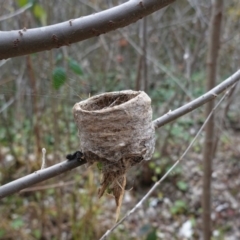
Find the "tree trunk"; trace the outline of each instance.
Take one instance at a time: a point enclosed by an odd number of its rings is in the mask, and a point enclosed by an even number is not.
[[[214,113],[206,125],[205,131],[205,137],[203,157],[203,172],[204,170],[203,179],[203,197],[202,202],[203,212],[202,216],[203,224],[203,230],[204,240],[211,240],[211,183],[212,163],[212,159],[214,155],[214,138],[215,134],[214,127]],[[212,10],[210,23],[209,30],[208,51],[207,60],[207,72],[206,87],[208,91],[215,86],[216,76],[216,71],[218,52],[220,41],[220,30],[221,26],[222,10],[223,0],[212,0]],[[213,100],[206,104],[205,113],[206,118],[210,113],[214,107],[214,100]]]

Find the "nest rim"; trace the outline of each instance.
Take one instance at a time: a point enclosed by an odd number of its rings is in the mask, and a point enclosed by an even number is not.
[[[109,111],[113,111],[115,108],[116,110],[119,108],[125,108],[126,105],[131,104],[132,101],[144,91],[123,90],[125,91],[123,91],[107,92],[93,96],[79,103],[78,104],[78,108],[81,109],[82,112],[89,113],[105,113]],[[128,99],[125,101],[123,101],[119,104],[112,106],[102,106],[98,108],[100,109],[91,109],[92,105],[96,105],[100,102],[107,98],[108,98],[113,101],[109,103],[111,104],[110,105],[119,97],[125,97]]]

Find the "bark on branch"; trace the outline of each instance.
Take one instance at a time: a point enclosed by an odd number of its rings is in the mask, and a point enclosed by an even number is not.
[[[208,102],[217,97],[217,95],[218,95],[231,86],[235,83],[240,80],[240,70],[238,70],[238,71],[218,85],[203,95],[192,101],[173,111],[170,111],[161,117],[155,120],[154,119],[154,123],[155,129],[160,127],[174,120],[187,113],[192,111],[202,105]]]
[[[73,19],[53,25],[38,28],[9,31],[0,31],[0,60],[23,55],[29,54],[61,47],[62,46],[70,46],[70,44],[85,40],[90,38],[95,37],[128,25],[174,2],[176,0],[132,0],[118,6],[105,10],[98,13],[75,19]]]
[[[23,189],[35,184],[56,176],[67,171],[87,163],[84,161],[79,162],[76,158],[75,160],[67,161],[57,164],[45,169],[36,172],[16,180],[0,187],[0,199],[12,194],[18,192]],[[239,70],[217,86],[208,92],[196,99],[173,111],[168,113],[157,119],[153,121],[155,128],[156,129],[174,120],[187,113],[192,111],[205,103],[210,101],[218,95],[223,92],[228,88],[233,85],[240,80],[240,70]]]
[[[80,166],[86,163],[85,159],[80,161],[76,159],[74,159],[75,160],[61,162],[50,167],[40,170],[28,175],[13,181],[2,186],[0,186],[0,199],[12,194],[15,193],[19,192],[19,191],[35,184],[51,178],[61,174],[75,168]]]

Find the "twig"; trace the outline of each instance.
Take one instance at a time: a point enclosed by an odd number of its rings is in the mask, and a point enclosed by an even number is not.
[[[1,60],[0,63],[0,67],[1,67],[11,59],[7,59],[5,60]]]
[[[191,99],[192,99],[192,94],[188,91],[184,87],[177,77],[166,67],[162,64],[160,64],[158,60],[153,57],[149,54],[147,54],[145,58],[155,66],[165,73],[170,77],[172,81],[174,81],[179,88]],[[143,56],[144,54],[144,53],[135,43],[130,37],[121,30],[119,30],[119,31],[129,43],[138,53],[139,54]]]
[[[73,180],[74,181],[62,182],[59,183],[46,185],[42,186],[37,186],[24,189],[20,191],[20,193],[27,192],[38,191],[43,190],[47,190],[53,188],[59,188],[75,184],[77,182]]]
[[[43,156],[42,157],[42,161],[41,170],[45,168],[46,162],[46,158],[45,157],[46,153],[46,149],[44,148],[42,148],[42,152]]]
[[[236,72],[224,81],[203,95],[194,100],[175,110],[167,113],[161,117],[153,121],[155,129],[159,128],[167,123],[168,123],[174,120],[187,113],[192,111],[205,103],[210,101],[225,90],[240,80],[240,70]]]
[[[82,165],[86,163],[85,159],[80,161],[76,158],[70,161],[65,161],[61,163],[52,166],[35,172],[31,174],[11,182],[0,187],[0,199],[12,194],[18,192],[23,189],[35,184],[43,181],[56,176],[60,174],[68,171]]]
[[[23,7],[19,9],[13,13],[5,15],[0,17],[0,21],[2,21],[13,17],[22,13],[28,9],[32,7],[33,4],[31,3],[26,4],[24,7]]]
[[[0,114],[12,104],[15,100],[13,97],[12,99],[7,102],[0,110]]]
[[[211,113],[210,113],[200,129],[187,148],[181,156],[172,166],[162,177],[159,181],[157,181],[154,185],[140,201],[117,223],[109,230],[107,230],[105,234],[100,238],[100,240],[104,240],[105,239],[122,223],[132,214],[139,208],[142,206],[142,205],[148,198],[156,189],[166,178],[172,171],[183,159],[189,150],[192,146],[195,141],[202,131],[208,121],[214,112],[220,104],[225,98],[229,93],[229,89],[219,101],[216,106],[212,109]]]

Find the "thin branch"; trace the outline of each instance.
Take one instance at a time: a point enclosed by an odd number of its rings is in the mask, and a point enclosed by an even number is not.
[[[46,185],[42,186],[38,186],[27,188],[24,189],[20,191],[20,193],[27,192],[37,191],[46,190],[53,188],[60,188],[71,185],[75,184],[76,182],[75,180],[71,180],[73,181],[63,182],[61,180],[61,182],[53,184]]]
[[[5,15],[0,17],[0,21],[1,21],[11,18],[20,14],[24,12],[28,9],[32,7],[33,4],[31,3],[26,4],[24,7],[23,7],[19,9],[13,13]]]
[[[76,159],[74,159],[70,161],[65,161],[61,163],[52,166],[35,172],[31,174],[11,182],[0,187],[0,199],[12,194],[18,192],[23,189],[35,184],[43,181],[61,174],[82,165],[86,163],[85,159],[80,161]]]
[[[41,170],[45,168],[46,164],[46,149],[44,148],[42,148],[42,161]]]
[[[176,0],[131,0],[118,6],[102,11],[98,13],[56,24],[39,28],[29,29],[24,29],[12,31],[0,31],[1,38],[0,45],[0,60],[2,59],[29,54],[69,45],[87,39],[98,36],[119,28],[124,27],[174,2]]]
[[[164,125],[174,120],[187,113],[192,111],[205,103],[210,101],[225,90],[240,80],[240,70],[238,70],[238,71],[218,85],[203,95],[192,101],[177,109],[173,111],[170,110],[170,111],[161,117],[153,121],[155,129],[159,128]]]
[[[80,162],[76,160],[70,160],[72,161],[67,161],[57,164],[45,169],[36,172],[29,175],[16,180],[0,187],[0,199],[7,196],[17,192],[32,185],[48,179],[56,176],[67,171],[82,165],[86,163],[84,160]],[[240,70],[239,70],[213,89],[202,96],[179,108],[162,116],[154,121],[153,122],[156,129],[168,123],[189,112],[193,111],[193,110],[209,101],[214,97],[221,93],[235,83],[240,80]]]
[[[0,63],[0,67],[1,67],[11,59],[6,59],[8,60],[1,60]]]
[[[13,98],[10,100],[3,106],[2,107],[0,110],[0,114],[10,106],[10,105],[16,100]]]
[[[138,210],[148,198],[157,188],[167,177],[177,165],[181,162],[200,134],[213,114],[214,112],[221,103],[229,93],[229,89],[219,101],[218,104],[214,107],[201,127],[187,148],[181,156],[172,166],[162,177],[161,179],[156,182],[153,186],[147,193],[131,210],[117,223],[109,230],[105,231],[107,232],[99,239],[102,240],[107,239],[112,232],[122,223],[131,215]]]
[[[169,69],[162,64],[155,58],[149,54],[147,54],[146,57],[146,59],[158,68],[165,73],[170,77],[172,81],[174,81],[181,90],[191,99],[192,99],[192,96],[190,92],[186,91],[185,87],[184,87],[179,79],[175,76],[174,75]],[[139,55],[143,56],[144,54],[144,53],[135,43],[128,35],[123,32],[124,31],[119,30],[119,31],[129,43],[139,54]]]

